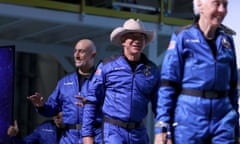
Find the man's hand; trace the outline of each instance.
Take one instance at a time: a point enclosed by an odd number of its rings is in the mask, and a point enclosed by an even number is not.
[[[14,125],[9,126],[8,131],[7,129],[7,134],[11,137],[16,136],[19,132],[19,130],[17,120],[15,120],[14,123]]]
[[[86,105],[86,101],[87,101],[85,97],[78,95],[74,97],[78,98],[77,99],[81,100],[81,102],[79,101],[74,103],[78,106],[83,107],[84,107],[85,103]]]
[[[39,94],[41,93],[34,92],[36,93],[26,98],[29,100],[30,100],[35,107],[43,107],[44,106],[43,97]]]
[[[83,144],[94,144],[94,140],[93,137],[87,136],[89,137],[83,137]]]
[[[165,133],[159,133],[155,135],[155,137],[154,144],[172,144],[172,140],[167,138],[167,134]]]

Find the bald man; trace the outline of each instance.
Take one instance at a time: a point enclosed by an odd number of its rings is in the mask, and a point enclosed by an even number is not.
[[[91,76],[94,71],[94,62],[96,55],[96,47],[92,40],[87,39],[83,39],[78,41],[75,46],[73,55],[75,63],[76,68],[75,72],[68,75],[59,80],[57,85],[55,89],[49,97],[47,101],[44,101],[42,96],[37,92],[31,96],[27,97],[33,104],[36,108],[38,112],[44,116],[49,117],[56,115],[59,111],[63,111],[63,122],[65,126],[65,131],[64,131],[60,140],[60,143],[75,144],[82,144],[82,131],[81,133],[82,126],[83,106],[84,98],[87,94],[88,90],[88,84],[91,78]],[[101,130],[100,128],[101,124],[100,120],[94,124],[95,130],[93,134],[95,137],[95,143],[101,143]]]

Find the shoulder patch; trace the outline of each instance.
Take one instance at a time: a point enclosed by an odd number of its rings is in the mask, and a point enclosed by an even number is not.
[[[102,64],[103,62],[103,65],[107,64],[107,63],[112,61],[118,58],[119,57],[121,56],[119,55],[113,55],[109,57],[108,57],[104,59],[103,58]]]
[[[177,30],[175,32],[176,36],[177,35],[182,31],[191,27],[192,27],[192,24],[191,24],[189,25],[188,25],[181,27]]]
[[[171,40],[168,45],[168,49],[174,49],[176,44],[176,41],[175,40]]]
[[[236,32],[230,28],[225,25],[222,24],[218,27],[225,32],[227,34],[232,35],[236,35]]]

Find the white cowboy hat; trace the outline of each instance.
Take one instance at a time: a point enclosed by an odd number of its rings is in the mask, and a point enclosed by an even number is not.
[[[123,27],[118,27],[113,30],[110,36],[110,39],[112,43],[119,45],[121,45],[121,37],[127,33],[136,32],[142,33],[146,35],[146,40],[145,42],[147,46],[154,38],[155,34],[153,31],[149,31],[145,30],[143,25],[141,21],[138,19],[136,20],[132,19],[128,19],[128,21],[127,19],[123,25]]]

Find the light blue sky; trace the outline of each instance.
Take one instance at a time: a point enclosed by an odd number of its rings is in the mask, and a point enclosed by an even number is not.
[[[235,30],[237,33],[236,37],[235,35],[234,38],[236,48],[238,63],[238,67],[240,70],[240,18],[239,14],[240,4],[240,0],[228,0],[229,2],[228,9],[228,13],[226,17],[225,18],[223,23]]]

